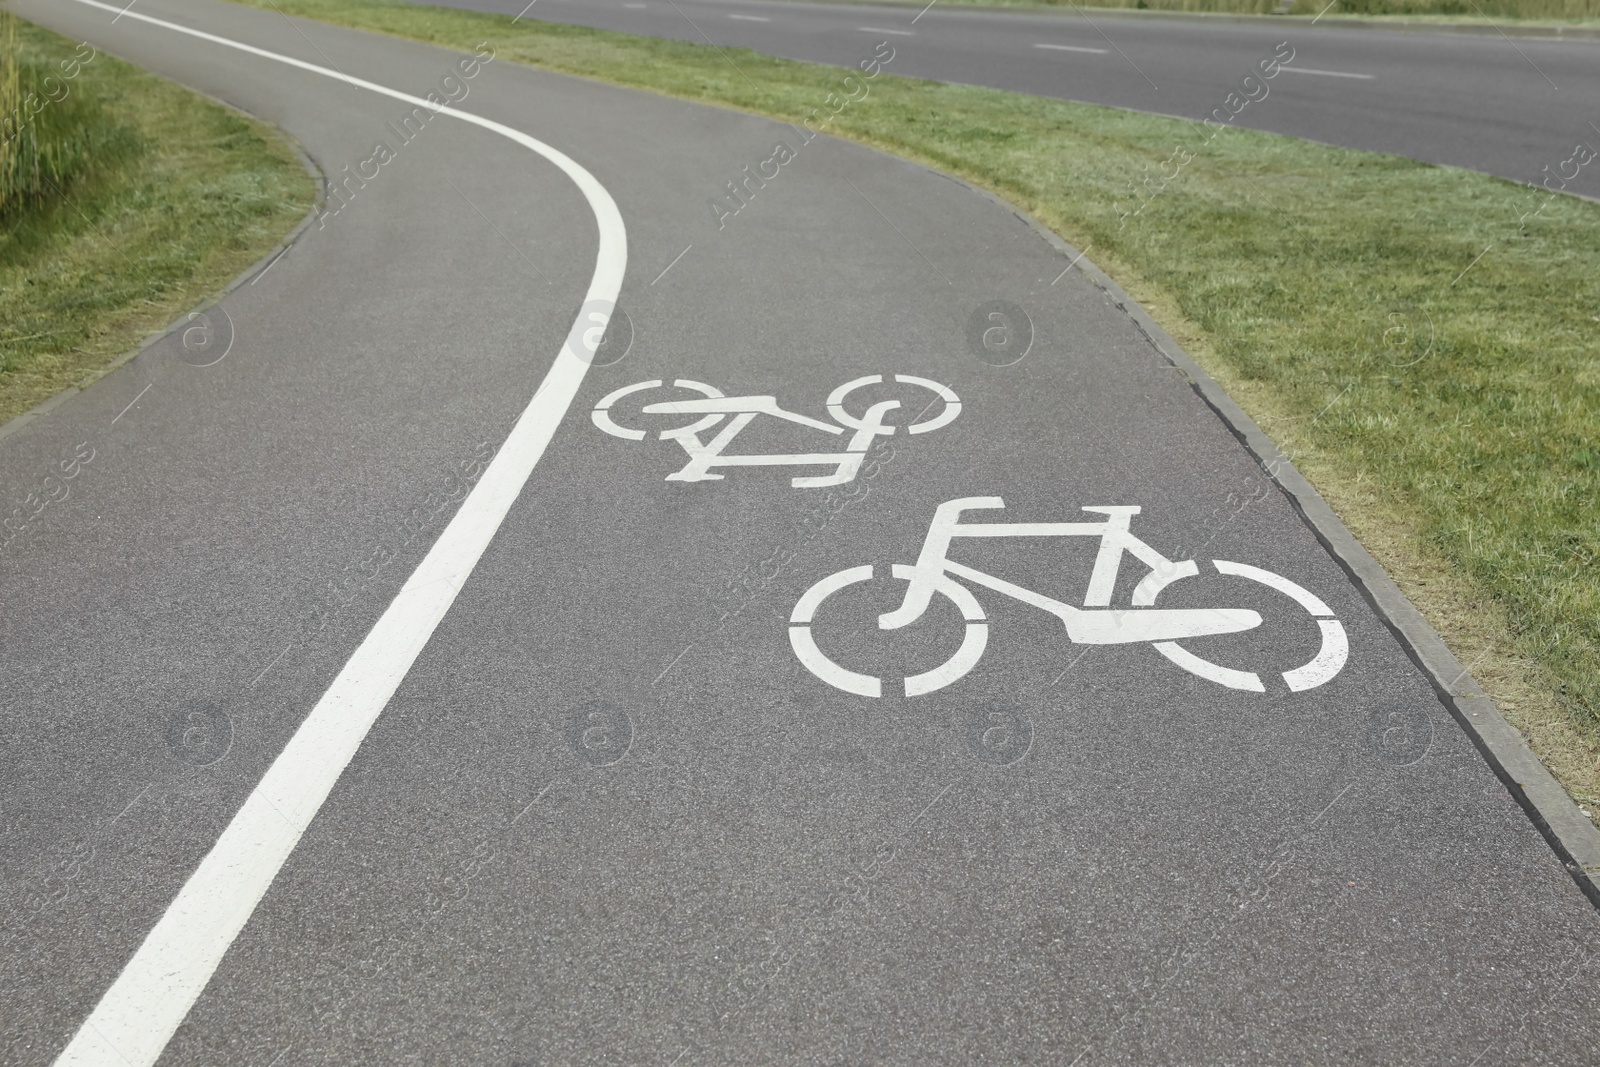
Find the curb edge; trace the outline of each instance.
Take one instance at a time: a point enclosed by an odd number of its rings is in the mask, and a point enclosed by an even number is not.
[[[1241,443],[1279,489],[1424,674],[1447,711],[1460,724],[1492,770],[1523,809],[1589,902],[1600,910],[1600,830],[1588,819],[1428,622],[1320,495],[1246,412],[1182,348],[1149,314],[1103,271],[1042,223],[997,195],[952,175],[942,175],[1011,212],[1068,259],[1122,311]]]

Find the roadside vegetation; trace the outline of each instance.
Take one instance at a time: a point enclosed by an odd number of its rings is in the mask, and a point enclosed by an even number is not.
[[[1071,0],[941,0],[940,7],[972,6],[1034,8],[1063,8],[1088,11],[1129,9],[1204,13],[1306,16],[1375,18],[1395,17],[1485,24],[1488,19],[1521,19],[1564,22],[1600,20],[1600,0],[1286,0],[1189,0],[1091,0],[1087,4]],[[839,2],[909,4],[921,8],[927,0],[835,0]]]
[[[275,130],[126,64],[0,12],[0,424],[68,387],[86,383],[148,335],[197,305],[274,247],[310,209],[316,188],[294,151]]]
[[[1600,206],[1478,174],[1229,127],[1218,133],[1192,122],[977,88],[893,77],[892,64],[827,130],[967,178],[1025,208],[1089,255],[1145,305],[1264,427],[1397,580],[1572,793],[1593,813],[1600,813],[1600,233]],[[468,50],[487,38],[502,56],[548,68],[799,122],[838,88],[839,69],[726,49],[382,0],[246,0],[262,7]]]

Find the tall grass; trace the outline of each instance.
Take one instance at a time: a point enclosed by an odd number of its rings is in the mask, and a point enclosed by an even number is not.
[[[316,188],[290,146],[271,128],[113,58],[0,11],[0,423],[70,386],[90,381],[143,337],[192,308],[270,250],[306,214]]]
[[[81,74],[82,64],[72,59],[48,59],[23,47],[15,16],[0,10],[0,221],[13,220],[22,212],[63,198],[69,189],[102,168],[128,158],[139,150],[138,135],[87,94],[79,90],[68,70]]]
[[[0,9],[0,211],[9,199],[9,181],[16,152],[15,141],[15,123],[19,121],[22,98],[20,87],[19,50],[15,17]]]

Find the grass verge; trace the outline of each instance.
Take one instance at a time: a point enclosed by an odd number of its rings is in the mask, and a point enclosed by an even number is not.
[[[1023,207],[1091,256],[1146,307],[1270,433],[1449,642],[1572,794],[1592,812],[1600,812],[1600,378],[1600,205],[1557,196],[1546,199],[1503,179],[1229,127],[1218,134],[1188,121],[887,75],[872,80],[869,96],[841,113],[829,131],[962,176]],[[799,122],[840,87],[841,70],[726,49],[381,0],[243,0],[264,7],[467,50],[487,38],[503,56],[543,67]],[[1150,199],[1144,178],[1176,167],[1177,173]]]
[[[1441,20],[1482,23],[1494,19],[1533,20],[1553,23],[1600,24],[1600,0],[1290,0],[1286,6],[1284,0],[1093,0],[1088,4],[1072,0],[942,0],[940,8],[967,7],[1045,8],[1098,11],[1142,10],[1199,13],[1311,16],[1335,20],[1339,18],[1387,18]],[[828,0],[845,3],[885,3],[923,6],[927,0]]]
[[[0,26],[0,98],[15,71],[19,104],[0,114],[0,136],[9,139],[0,157],[7,178],[0,181],[0,423],[71,386],[89,381],[141,340],[213,294],[272,248],[310,210],[316,184],[278,131],[159,78],[17,19],[14,39]]]

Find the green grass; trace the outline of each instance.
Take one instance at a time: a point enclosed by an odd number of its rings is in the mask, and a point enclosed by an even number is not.
[[[1373,18],[1397,17],[1448,20],[1452,22],[1483,22],[1487,19],[1524,19],[1554,22],[1579,22],[1600,20],[1600,0],[1333,0],[1291,0],[1286,11],[1282,0],[1092,0],[1086,4],[1074,0],[941,0],[940,7],[974,6],[1020,8],[1058,8],[1079,10],[1128,9],[1206,13],[1309,16]],[[833,2],[884,3],[924,6],[927,0],[833,0]]]
[[[0,151],[0,423],[72,385],[83,384],[149,334],[198,304],[271,249],[310,209],[316,185],[277,131],[103,54],[81,63],[74,78],[62,78],[62,64],[84,54],[75,43],[0,13],[0,140],[17,127],[5,125],[31,89],[43,104]]]
[[[873,81],[870,96],[844,110],[831,131],[968,178],[1022,206],[1093,257],[1164,323],[1288,452],[1442,632],[1576,796],[1600,802],[1600,385],[1600,206],[1560,196],[1539,206],[1528,189],[1483,175],[1233,128],[1201,147],[1206,132],[1191,122],[982,89],[884,76]],[[465,49],[488,39],[502,56],[552,69],[798,121],[840,85],[841,70],[725,49],[380,0],[245,0],[296,14]],[[1136,216],[1129,185],[1145,166],[1156,172],[1179,143],[1195,149],[1194,159]]]
[[[0,12],[0,80],[0,222],[12,222],[59,199],[94,174],[126,163],[140,148],[136,130],[108,118],[96,102],[83,93],[73,93],[73,83],[82,70],[80,55],[88,57],[93,51],[86,48],[65,58],[45,57],[19,46],[17,19]]]

